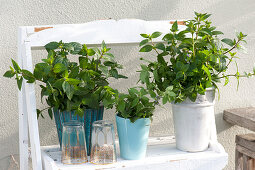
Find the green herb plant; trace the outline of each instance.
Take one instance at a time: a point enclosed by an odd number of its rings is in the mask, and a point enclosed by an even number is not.
[[[129,119],[133,124],[137,119],[144,118],[150,118],[152,121],[153,112],[155,109],[155,104],[156,106],[159,102],[155,99],[152,100],[149,96],[149,91],[142,87],[134,87],[129,89],[128,90],[128,94],[120,93],[115,93],[115,103],[117,116],[127,119]]]
[[[141,36],[145,38],[140,44],[141,47],[140,52],[149,52],[153,50],[156,52],[156,61],[152,61],[142,58],[140,59],[147,62],[147,65],[141,65],[140,77],[140,81],[146,85],[148,90],[156,92],[160,97],[161,95],[164,104],[168,102],[180,103],[181,102],[188,98],[192,101],[196,100],[198,94],[204,95],[207,88],[213,87],[218,89],[217,84],[219,82],[223,79],[225,79],[225,85],[227,85],[229,81],[229,77],[236,77],[239,84],[239,77],[249,77],[255,75],[255,70],[249,74],[245,72],[242,76],[239,72],[237,64],[235,60],[237,57],[237,50],[243,49],[242,43],[247,43],[244,39],[246,36],[241,32],[237,34],[235,39],[224,38],[220,40],[219,35],[223,34],[222,32],[217,30],[208,19],[210,14],[195,13],[194,19],[185,21],[186,29],[182,31],[179,31],[177,21],[172,25],[170,32],[162,37],[163,43],[154,43],[153,39],[158,38],[163,33],[155,32],[150,35],[146,34],[141,34]],[[236,63],[236,70],[235,74],[228,74],[227,71],[231,63]]]
[[[110,48],[107,48],[104,41],[102,43],[101,48],[89,48],[84,44],[82,45],[76,42],[67,43],[59,42],[51,42],[44,46],[48,53],[47,59],[42,59],[42,62],[36,64],[33,72],[20,68],[18,64],[13,60],[12,61],[13,66],[3,75],[10,78],[15,76],[19,90],[21,89],[23,79],[27,80],[27,83],[41,82],[41,98],[46,97],[46,100],[48,107],[42,110],[37,110],[37,114],[43,117],[42,112],[44,110],[48,110],[48,114],[52,119],[52,108],[62,111],[73,111],[80,116],[82,116],[86,108],[99,108],[101,103],[107,108],[112,108],[114,101],[113,95],[116,93],[109,85],[108,79],[111,77],[118,79],[119,78],[128,78],[118,73],[118,69],[122,69],[122,65],[117,63],[113,54],[109,53]],[[69,57],[79,57],[79,62],[73,62],[69,60]]]

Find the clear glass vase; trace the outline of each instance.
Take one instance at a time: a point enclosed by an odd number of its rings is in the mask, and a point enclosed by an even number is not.
[[[61,160],[63,164],[79,164],[88,162],[87,156],[86,143],[85,137],[84,128],[82,123],[77,121],[71,121],[63,124],[62,141],[62,155]]]
[[[95,121],[92,126],[92,131],[91,144],[92,142],[91,153],[90,162],[96,164],[109,164],[113,163],[117,161],[116,155],[115,136],[113,123],[111,121],[99,120],[100,121]]]

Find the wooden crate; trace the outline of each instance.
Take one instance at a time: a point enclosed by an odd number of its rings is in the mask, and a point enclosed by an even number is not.
[[[236,146],[235,165],[235,169],[238,170],[255,170],[255,134],[247,134],[243,135],[236,135]]]

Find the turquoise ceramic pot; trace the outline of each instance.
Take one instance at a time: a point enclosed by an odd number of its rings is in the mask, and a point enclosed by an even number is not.
[[[151,120],[148,118],[142,118],[137,120],[133,123],[128,119],[122,118],[118,116],[116,116],[117,130],[119,138],[120,152],[120,156],[125,159],[130,160],[137,160],[145,158],[147,147],[147,143],[148,139]]]

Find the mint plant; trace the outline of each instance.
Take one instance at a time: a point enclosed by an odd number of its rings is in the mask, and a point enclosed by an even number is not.
[[[188,98],[192,101],[196,100],[198,94],[205,95],[206,88],[213,87],[218,89],[217,84],[219,82],[223,79],[225,79],[225,85],[227,85],[229,81],[229,77],[236,77],[238,81],[240,77],[249,77],[255,75],[255,71],[241,75],[239,72],[237,64],[235,60],[237,58],[237,51],[243,48],[241,43],[247,43],[244,39],[247,36],[241,32],[237,34],[235,39],[224,38],[220,39],[222,32],[216,29],[208,19],[211,14],[203,13],[195,13],[194,19],[185,21],[186,29],[182,31],[179,31],[177,21],[172,25],[169,33],[163,36],[164,43],[154,43],[153,39],[158,38],[163,33],[155,32],[150,35],[146,34],[141,34],[141,36],[145,38],[140,44],[141,47],[140,52],[146,52],[155,51],[157,61],[152,61],[142,58],[140,59],[147,62],[147,65],[141,65],[140,76],[140,81],[145,84],[150,92],[156,92],[163,100],[163,104],[170,102],[179,103]],[[236,71],[233,75],[227,73],[229,66],[234,62],[236,65]]]
[[[116,92],[115,95],[115,103],[117,116],[128,119],[133,123],[138,119],[143,118],[148,118],[152,119],[153,113],[155,109],[155,105],[159,104],[158,103],[157,99],[151,99],[149,96],[149,91],[142,87],[134,87],[129,89],[128,90],[128,94],[120,93]]]
[[[75,111],[75,114],[82,116],[86,108],[98,108],[101,103],[107,108],[112,108],[114,101],[113,95],[115,94],[114,90],[109,85],[108,79],[111,77],[117,79],[126,77],[118,73],[118,69],[122,69],[122,65],[117,63],[113,54],[109,53],[110,48],[107,48],[104,40],[102,43],[101,48],[89,48],[84,44],[82,45],[76,42],[67,43],[59,42],[51,42],[44,46],[48,53],[47,59],[42,59],[43,62],[36,64],[33,72],[20,68],[18,64],[13,60],[12,61],[13,66],[3,75],[6,77],[15,77],[19,89],[21,89],[23,79],[27,80],[27,83],[41,82],[41,98],[46,97],[46,100],[48,107],[42,110],[37,110],[37,114],[43,116],[42,111],[47,109],[50,117],[52,118],[52,108],[58,109],[61,111]],[[77,63],[70,60],[69,57],[79,57],[79,62]]]

